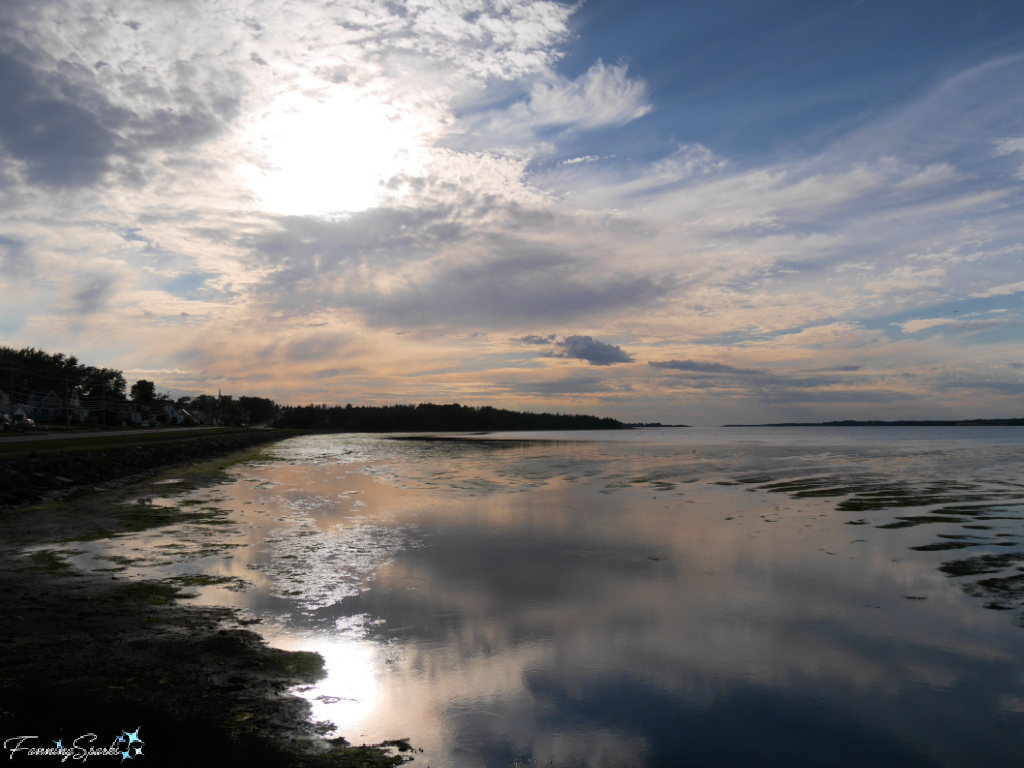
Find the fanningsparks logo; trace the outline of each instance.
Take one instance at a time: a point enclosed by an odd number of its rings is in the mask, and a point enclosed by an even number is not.
[[[115,737],[109,747],[96,747],[97,734],[90,733],[80,736],[67,746],[63,744],[63,739],[52,741],[53,746],[39,745],[33,742],[40,737],[32,735],[16,736],[4,740],[4,749],[9,752],[9,758],[13,760],[15,755],[33,757],[58,757],[62,763],[69,759],[85,761],[91,757],[120,757],[120,762],[144,756],[141,748],[145,745],[139,735],[140,727],[133,732],[122,731],[121,735]]]

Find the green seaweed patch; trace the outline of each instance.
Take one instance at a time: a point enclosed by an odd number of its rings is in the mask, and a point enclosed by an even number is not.
[[[276,672],[304,682],[314,682],[326,676],[323,657],[318,653],[306,651],[287,651],[266,647],[259,635],[249,630],[241,629],[219,630],[216,635],[205,640],[203,644],[205,649],[215,654],[233,657],[251,666],[255,666],[270,672]]]
[[[120,555],[98,555],[94,558],[98,560],[103,560],[114,563],[124,567],[146,562],[144,558],[132,558]]]
[[[863,519],[859,519],[857,520],[853,520],[847,521],[843,524],[855,526],[868,525],[869,523]]]
[[[969,489],[965,486],[954,484],[944,484],[920,489],[913,489],[894,487],[882,488],[872,491],[860,491],[852,498],[840,502],[837,508],[844,511],[864,511],[906,507],[950,505],[943,510],[934,510],[939,513],[972,515],[984,510],[981,506],[965,504],[967,502],[986,502],[1005,500],[1005,494],[973,493],[961,493],[955,496],[950,496],[948,491],[955,490],[965,491]]]
[[[960,523],[964,522],[962,518],[946,517],[935,515],[930,516],[896,517],[897,522],[876,526],[878,529],[898,529],[912,527],[923,524],[940,523]]]
[[[211,557],[219,555],[223,556],[225,552],[246,545],[234,543],[221,543],[217,544],[205,544],[197,550],[191,552],[188,556],[193,559]]]
[[[785,481],[765,484],[761,489],[769,492],[780,493],[792,493],[819,488],[825,486],[833,486],[836,484],[831,478],[807,478],[795,480]]]
[[[971,576],[998,572],[1024,560],[1024,552],[1012,552],[998,555],[982,555],[962,560],[952,561],[939,565],[939,570],[951,577]]]
[[[1015,601],[1020,602],[1024,601],[1024,573],[1010,576],[984,579],[970,584],[964,585],[964,589],[969,595],[977,597],[994,598],[1004,601]]]
[[[925,552],[954,550],[967,548],[984,545],[990,543],[985,541],[947,541],[945,542],[938,542],[926,545],[910,547],[911,550]]]
[[[120,603],[142,603],[150,605],[165,605],[173,603],[176,599],[192,597],[182,593],[180,587],[154,582],[129,582],[121,585],[106,599]]]
[[[68,553],[60,553],[54,550],[48,549],[32,552],[29,557],[35,569],[45,571],[52,574],[66,572],[72,567],[63,557]]]
[[[821,498],[844,496],[850,495],[857,492],[857,489],[848,487],[824,487],[811,490],[799,491],[790,494],[794,498],[814,498],[823,497]]]
[[[311,757],[307,759],[309,765],[317,765],[332,766],[336,768],[388,768],[405,764],[410,758],[400,754],[392,754],[383,750],[381,746],[348,746],[346,742],[343,746],[340,742],[344,739],[330,740],[334,749],[322,756]]]
[[[232,591],[242,592],[253,584],[236,576],[219,576],[195,573],[197,574],[187,574],[163,579],[164,583],[185,587],[214,586],[223,586]]]
[[[129,509],[124,511],[117,515],[120,533],[133,533],[179,523],[181,519],[181,511],[172,507],[156,507],[145,504],[138,504]]]

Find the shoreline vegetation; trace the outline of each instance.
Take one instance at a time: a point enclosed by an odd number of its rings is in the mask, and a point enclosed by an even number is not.
[[[486,406],[479,407],[463,406],[457,403],[441,405],[422,403],[418,405],[366,406],[337,406],[315,405],[285,408],[274,423],[275,427],[345,433],[532,431],[592,430],[614,430],[631,428],[616,419],[577,414],[559,414],[520,412]]]
[[[354,747],[343,738],[326,739],[332,724],[311,722],[309,704],[287,690],[294,685],[313,682],[322,676],[323,659],[316,653],[275,650],[248,627],[259,622],[233,609],[188,605],[190,581],[130,581],[117,574],[124,566],[110,567],[106,573],[80,571],[67,561],[76,543],[170,525],[205,523],[203,516],[190,508],[154,507],[145,502],[173,484],[176,492],[224,481],[230,466],[261,458],[264,445],[252,445],[197,462],[178,462],[141,480],[37,504],[8,508],[0,512],[0,652],[5,660],[0,670],[0,729],[7,735],[33,735],[25,747],[46,747],[61,739],[66,747],[87,734],[97,734],[93,747],[106,749],[121,731],[140,729],[147,755],[156,756],[161,765],[183,760],[254,766],[394,766],[404,763],[412,749],[406,740]],[[280,440],[290,435],[266,431]]]
[[[1024,426],[1024,418],[1008,418],[1002,419],[944,420],[904,420],[890,421],[868,420],[850,420],[810,423],[799,423],[733,424],[722,425],[722,428],[745,427],[907,427],[942,426]]]

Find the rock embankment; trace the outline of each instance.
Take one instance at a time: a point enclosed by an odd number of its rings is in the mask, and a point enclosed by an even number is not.
[[[212,431],[189,435],[168,435],[166,440],[83,446],[42,443],[34,450],[24,446],[25,450],[0,455],[0,507],[17,506],[59,496],[81,489],[105,485],[112,486],[141,479],[148,473],[176,464],[200,461],[281,439],[292,434],[271,430]]]

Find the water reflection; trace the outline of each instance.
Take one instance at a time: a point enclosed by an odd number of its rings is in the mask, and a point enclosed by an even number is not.
[[[994,430],[966,438],[961,431],[820,430],[636,432],[494,445],[340,436],[304,438],[281,444],[275,461],[243,467],[231,484],[154,502],[196,510],[195,523],[77,547],[81,567],[124,567],[127,575],[177,577],[198,572],[236,580],[197,587],[202,601],[239,606],[261,618],[274,645],[322,652],[331,676],[302,694],[351,741],[408,737],[425,752],[416,761],[435,766],[604,765],[1017,765],[1024,721],[1024,633],[1011,585],[1017,561],[1009,558],[985,577],[1002,581],[1001,611],[982,608],[992,595],[971,596],[980,573],[943,573],[953,558],[1021,553],[1022,430]],[[932,547],[936,542],[970,545],[964,553]]]

